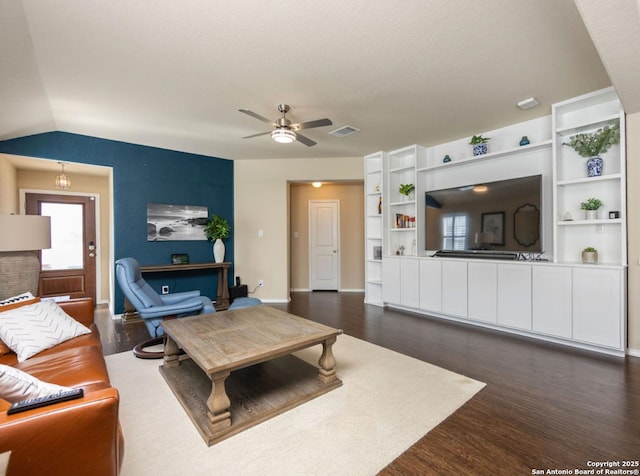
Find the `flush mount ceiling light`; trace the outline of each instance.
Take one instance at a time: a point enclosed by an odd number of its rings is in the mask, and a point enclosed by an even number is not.
[[[477,185],[473,186],[473,191],[476,193],[483,193],[488,191],[488,187],[485,185]]]
[[[518,107],[523,110],[527,110],[535,107],[539,105],[540,103],[533,97],[529,97],[517,103]]]
[[[293,143],[296,139],[296,133],[292,131],[287,129],[282,128],[280,129],[276,129],[271,132],[272,139],[279,143]]]
[[[312,182],[312,186],[315,188],[320,188],[322,186],[322,182]]]
[[[71,187],[71,181],[70,177],[65,174],[64,168],[65,164],[62,162],[57,162],[61,165],[62,169],[61,173],[56,176],[55,183],[57,188],[65,190]]]

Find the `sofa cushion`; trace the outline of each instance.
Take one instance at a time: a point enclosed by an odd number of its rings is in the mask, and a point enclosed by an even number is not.
[[[68,315],[51,299],[7,311],[0,312],[0,339],[17,354],[17,360],[21,362],[44,350],[78,336],[90,333],[89,329]]]
[[[83,388],[85,393],[110,387],[109,378],[105,360],[100,347],[90,346],[85,346],[61,351],[48,355],[38,355],[23,362],[16,364],[15,367],[35,377],[58,385],[76,388]]]
[[[13,403],[24,400],[48,396],[69,389],[69,388],[45,382],[19,369],[13,367],[0,364],[0,397],[9,402]]]

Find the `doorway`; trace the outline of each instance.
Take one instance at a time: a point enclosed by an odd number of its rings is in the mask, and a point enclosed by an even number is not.
[[[92,297],[96,303],[96,265],[97,245],[95,196],[37,193],[25,193],[25,206],[27,214],[51,216],[52,248],[41,251],[41,260],[42,266],[39,285],[39,295],[43,297],[64,295],[72,298],[83,297]]]
[[[339,252],[340,236],[339,221],[340,215],[340,200],[309,200],[309,285],[311,290],[339,290],[340,265]]]

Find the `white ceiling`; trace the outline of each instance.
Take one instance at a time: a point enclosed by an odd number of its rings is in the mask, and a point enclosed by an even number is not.
[[[615,84],[628,112],[640,109],[640,91],[636,91],[640,29],[637,0],[576,0],[581,13],[572,0],[327,0],[229,1],[213,0],[21,0],[0,0],[0,140],[49,131],[63,131],[231,159],[359,156],[416,143],[426,145],[448,141],[550,113],[551,103]],[[303,132],[319,144],[309,148],[300,143],[277,145],[268,135],[246,140],[240,137],[269,130],[269,126],[236,110],[246,107],[275,121],[279,102],[291,105],[290,119],[297,122],[329,117],[335,125]],[[329,137],[328,132],[348,124],[362,131],[344,138]],[[514,104],[532,95],[543,104],[523,113]]]

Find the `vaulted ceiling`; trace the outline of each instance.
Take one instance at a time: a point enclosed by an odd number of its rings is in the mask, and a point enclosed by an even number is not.
[[[359,156],[416,143],[426,145],[448,141],[550,113],[550,104],[614,84],[628,113],[640,111],[640,92],[636,86],[640,73],[640,31],[639,0],[482,0],[383,0],[280,0],[276,2],[203,0],[114,0],[101,2],[82,0],[0,0],[0,140],[51,131],[63,131],[231,159]],[[290,120],[297,122],[329,117],[334,125],[303,132],[319,145],[277,144],[267,135],[245,140],[241,137],[269,130],[268,125],[237,111],[245,107],[275,121],[279,102],[291,105]],[[533,95],[542,105],[525,112],[516,107],[517,102]],[[343,138],[332,137],[329,132],[347,124],[361,131]]]

